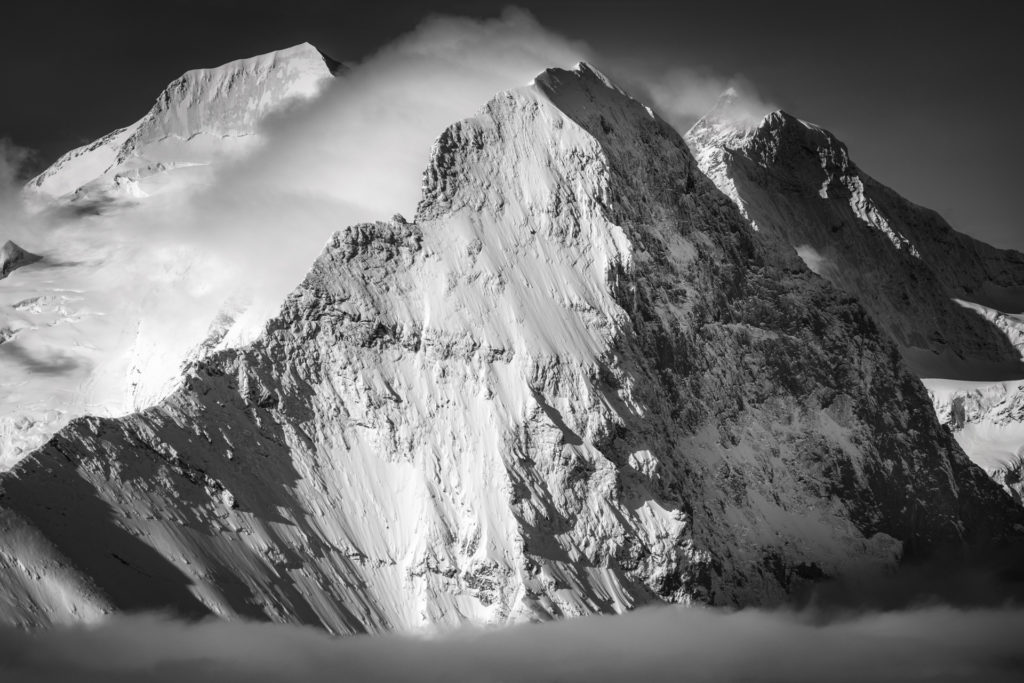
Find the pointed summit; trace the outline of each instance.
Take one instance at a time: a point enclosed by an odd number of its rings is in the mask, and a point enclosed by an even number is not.
[[[0,247],[0,279],[6,278],[12,272],[17,269],[39,261],[41,257],[25,250],[12,241],[9,240]]]
[[[751,136],[754,132],[767,118],[763,113],[754,110],[736,87],[730,86],[720,94],[713,107],[687,131],[686,137],[696,151],[710,146],[721,147],[740,143]]]

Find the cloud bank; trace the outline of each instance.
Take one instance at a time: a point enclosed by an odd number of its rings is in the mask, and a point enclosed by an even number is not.
[[[267,624],[212,621],[186,623],[152,615],[116,618],[96,627],[63,628],[32,634],[11,629],[0,631],[0,677],[9,683],[158,681],[233,682],[257,683],[288,680],[384,682],[499,681],[545,681],[602,683],[616,681],[912,681],[1018,681],[1024,673],[1024,657],[1019,646],[1024,614],[1019,608],[960,611],[945,607],[903,612],[862,614],[822,620],[806,614],[749,610],[728,613],[710,609],[661,607],[613,617],[596,617],[487,630],[466,629],[431,638],[390,635],[335,638],[315,629]]]

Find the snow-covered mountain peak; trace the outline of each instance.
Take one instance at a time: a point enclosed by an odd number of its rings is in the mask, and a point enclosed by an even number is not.
[[[207,166],[219,158],[245,152],[258,140],[259,124],[269,114],[294,99],[307,99],[316,95],[339,67],[338,63],[307,42],[296,46],[210,68],[190,70],[169,84],[159,95],[151,110],[138,121],[64,155],[48,169],[29,182],[26,189],[48,197],[75,200],[115,199],[129,195],[150,194],[173,184],[169,179],[194,173],[194,168]],[[129,187],[118,177],[134,181]]]
[[[667,127],[646,107],[632,98],[594,68],[581,61],[572,69],[548,68],[526,86],[498,93],[477,116],[451,125],[435,142],[428,167],[424,175],[424,191],[417,213],[417,220],[452,212],[467,204],[484,211],[501,206],[501,202],[489,201],[488,185],[493,185],[493,179],[482,175],[477,183],[455,183],[451,180],[466,170],[456,167],[464,162],[475,165],[474,175],[483,173],[479,169],[485,162],[495,175],[505,175],[506,171],[492,166],[507,160],[482,159],[479,155],[455,155],[454,150],[463,148],[468,140],[473,148],[484,149],[486,137],[485,129],[498,120],[517,131],[521,153],[548,157],[545,167],[522,177],[515,183],[522,197],[539,204],[538,212],[552,208],[546,202],[554,202],[554,209],[559,210],[561,200],[551,196],[561,192],[554,158],[573,145],[593,148],[588,155],[595,158],[610,150],[639,154],[646,144],[637,136],[642,127]],[[603,149],[595,148],[595,140],[601,140]]]
[[[847,146],[831,132],[781,110],[770,113],[754,127],[742,128],[722,121],[730,99],[725,96],[718,106],[688,132],[688,140],[703,171],[736,203],[753,229],[761,232],[780,254],[796,252],[811,269],[839,288],[856,296],[900,347],[907,362],[920,376],[968,379],[1016,378],[1021,370],[1020,354],[998,328],[973,312],[955,303],[954,298],[984,304],[996,301],[1019,300],[1024,271],[1021,255],[999,251],[956,232],[938,215],[904,199],[863,172],[851,159]]]
[[[706,173],[723,165],[723,157],[729,150],[743,146],[774,115],[760,116],[753,113],[736,87],[730,86],[720,94],[714,106],[686,132],[685,137],[699,165]],[[726,179],[715,179],[720,188]]]
[[[624,112],[628,111],[646,118],[652,118],[650,109],[639,103],[601,72],[586,62],[580,61],[570,70],[555,68],[547,69],[534,80],[534,86],[570,118],[576,118],[599,109],[617,109]]]
[[[135,137],[135,143],[142,145],[172,135],[186,139],[199,133],[228,136],[253,134],[264,115],[290,98],[310,97],[318,93],[324,79],[332,76],[337,64],[307,42],[293,47],[250,58],[237,60],[218,67],[190,70],[174,81],[163,91]]]
[[[571,71],[579,75],[583,78],[598,82],[607,88],[629,97],[628,93],[620,88],[598,69],[586,61],[579,61],[573,67]],[[545,70],[545,74],[551,75],[563,70],[555,68]]]
[[[762,163],[771,164],[781,161],[791,164],[805,163],[834,177],[856,172],[856,168],[850,159],[847,146],[833,134],[821,127],[798,118],[782,110],[777,110],[767,115],[741,142],[749,155],[756,156]]]
[[[751,106],[737,87],[731,85],[721,93],[712,108],[692,126],[686,134],[687,139],[696,139],[703,142],[702,146],[713,144],[721,146],[735,143],[749,137],[767,118]]]

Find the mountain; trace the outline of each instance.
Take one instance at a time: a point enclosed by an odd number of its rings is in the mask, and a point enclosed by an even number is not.
[[[0,248],[0,279],[5,278],[17,269],[37,262],[41,260],[40,256],[26,251],[14,242],[7,240]]]
[[[918,376],[966,379],[1000,379],[1009,375],[1024,376],[1021,354],[1001,330],[967,304],[1013,312],[1024,310],[1024,254],[995,248],[953,230],[938,214],[910,202],[868,176],[851,161],[846,146],[828,131],[777,110],[755,125],[737,124],[732,111],[737,105],[735,93],[726,93],[715,108],[686,134],[703,171],[736,202],[753,228],[786,251],[795,250],[814,272],[858,299],[885,331],[895,340],[909,366]]]
[[[49,197],[61,197],[79,201],[144,197],[172,186],[221,158],[243,152],[258,141],[259,126],[266,116],[292,101],[314,97],[340,65],[306,42],[294,47],[228,63],[217,68],[190,70],[167,86],[148,113],[133,124],[117,130],[89,144],[68,152],[28,184],[29,189]]]
[[[180,384],[182,363],[245,336],[233,324],[246,316],[246,292],[239,286],[229,292],[211,285],[211,274],[223,268],[201,250],[166,245],[146,231],[163,207],[181,207],[189,193],[206,187],[218,165],[255,149],[262,139],[261,127],[266,117],[318,94],[339,65],[307,43],[302,45],[209,69],[189,71],[166,87],[148,113],[134,123],[63,156],[26,186],[23,196],[36,213],[25,218],[29,226],[22,230],[34,250],[47,257],[44,264],[4,281],[0,289],[0,468],[5,469],[48,439],[71,418],[85,414],[120,415],[151,405]]]
[[[753,123],[738,116],[742,104],[735,92],[730,92],[686,134],[703,171],[737,204],[754,231],[785,253],[797,252],[813,271],[856,298],[898,345],[907,364],[926,384],[941,420],[952,429],[970,457],[1003,483],[1006,471],[1014,472],[1024,448],[1024,426],[1021,422],[1019,380],[1024,377],[1024,320],[1019,314],[1024,308],[1024,254],[997,249],[953,230],[938,214],[908,201],[862,172],[850,159],[846,146],[828,131],[778,110]]]
[[[894,346],[857,302],[751,231],[733,202],[704,175],[679,133],[583,63],[572,70],[547,70],[526,87],[499,93],[474,117],[452,125],[435,142],[415,219],[352,226],[334,235],[299,287],[252,345],[215,352],[191,365],[180,388],[155,406],[124,418],[78,418],[0,480],[0,591],[4,620],[26,626],[95,618],[112,610],[159,609],[322,625],[334,632],[375,631],[464,622],[491,623],[620,611],[651,602],[773,605],[824,581],[865,579],[937,555],[975,553],[1019,537],[1023,511],[958,448]]]

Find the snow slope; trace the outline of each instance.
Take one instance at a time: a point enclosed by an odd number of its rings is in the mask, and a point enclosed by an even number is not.
[[[70,419],[80,415],[121,415],[154,403],[179,384],[183,361],[239,338],[230,328],[245,312],[238,286],[216,276],[224,267],[200,251],[160,243],[158,235],[126,237],[124,232],[142,232],[163,209],[182,205],[184,193],[203,188],[219,162],[243,154],[259,144],[261,120],[297,99],[309,98],[320,90],[338,65],[307,43],[288,49],[210,69],[189,71],[167,87],[144,118],[91,144],[68,153],[27,185],[25,198],[39,213],[25,217],[30,248],[46,258],[30,268],[22,268],[0,282],[0,471],[42,443]]]
[[[585,64],[570,71],[548,70],[527,87],[497,94],[476,116],[446,129],[434,146],[416,219],[353,226],[336,235],[257,341],[195,362],[180,389],[151,409],[119,419],[80,418],[0,480],[0,615],[27,626],[94,618],[111,610],[155,608],[321,625],[335,632],[373,631],[465,622],[491,623],[623,610],[653,601],[738,605],[775,603],[825,577],[855,579],[940,550],[975,548],[1014,535],[1020,514],[1005,494],[968,460],[936,420],[925,393],[863,310],[790,257],[787,263],[752,238],[736,208],[701,172],[678,133]]]

